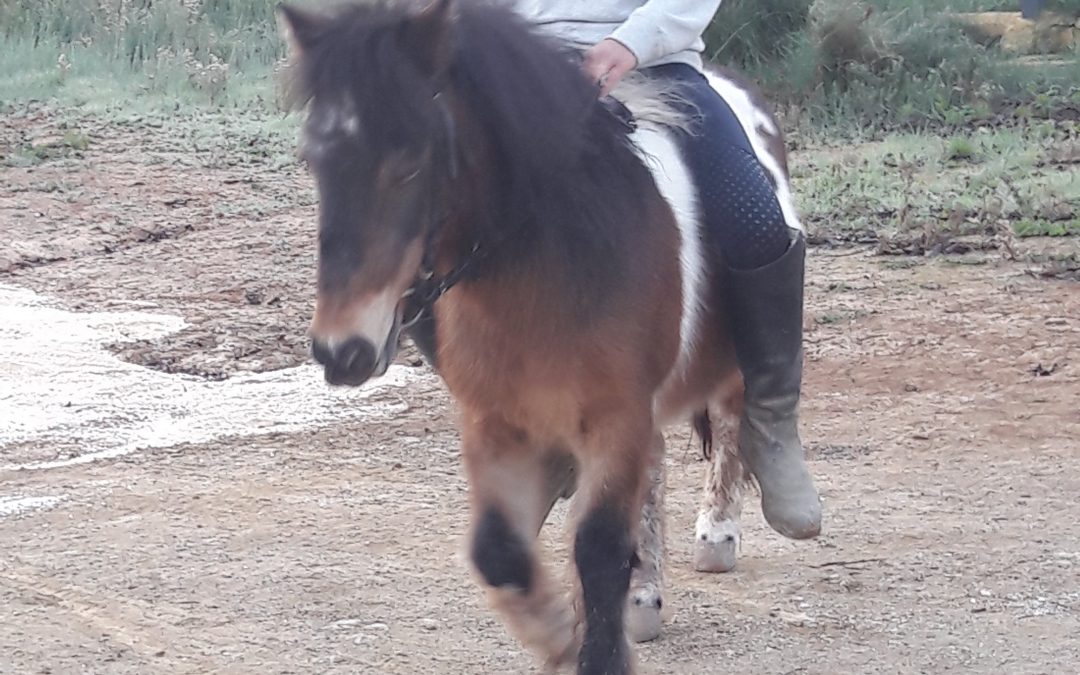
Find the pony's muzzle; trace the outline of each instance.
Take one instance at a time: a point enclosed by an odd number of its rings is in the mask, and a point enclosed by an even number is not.
[[[352,337],[340,343],[331,343],[313,339],[312,354],[315,360],[324,367],[325,378],[328,383],[334,385],[359,386],[371,378],[379,364],[378,351],[370,341],[361,337]]]

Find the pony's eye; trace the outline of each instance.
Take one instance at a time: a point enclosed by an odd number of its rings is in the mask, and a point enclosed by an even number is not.
[[[403,185],[407,184],[417,178],[420,174],[422,170],[422,167],[416,167],[415,169],[407,173],[397,180],[399,185]]]

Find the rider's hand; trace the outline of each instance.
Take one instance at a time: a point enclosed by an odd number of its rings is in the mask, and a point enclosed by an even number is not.
[[[600,96],[606,96],[628,72],[637,67],[637,58],[627,47],[615,40],[609,38],[601,41],[586,51],[583,64],[583,68],[588,77],[600,86]]]

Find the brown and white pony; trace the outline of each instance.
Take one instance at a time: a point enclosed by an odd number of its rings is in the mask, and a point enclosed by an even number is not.
[[[696,566],[717,571],[734,565],[742,487],[748,478],[734,446],[743,393],[717,285],[718,253],[704,246],[693,186],[668,125],[674,117],[657,91],[624,99],[638,114],[636,130],[602,104],[566,50],[535,33],[512,12],[492,4],[439,0],[422,11],[402,4],[347,5],[327,17],[283,7],[281,13],[294,57],[296,101],[308,106],[301,149],[319,192],[318,304],[311,328],[314,355],[331,384],[359,385],[389,368],[404,323],[428,328],[416,334],[459,406],[463,462],[470,487],[472,566],[512,631],[552,666],[576,662],[580,673],[630,673],[634,664],[625,633],[649,638],[658,630],[663,554],[663,428],[694,418],[715,453],[696,530]],[[573,553],[580,593],[571,601],[536,555],[535,538],[556,499],[574,494]],[[786,186],[786,165],[774,120],[754,106],[745,87],[714,75],[757,143],[771,142],[780,152],[763,158],[778,186]],[[789,195],[781,196],[795,225]]]

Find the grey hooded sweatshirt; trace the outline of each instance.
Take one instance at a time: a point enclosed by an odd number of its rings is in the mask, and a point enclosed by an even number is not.
[[[544,31],[584,50],[606,38],[614,39],[628,48],[637,58],[639,68],[669,63],[684,63],[702,69],[702,53],[705,47],[702,35],[718,9],[721,0],[511,0],[511,5],[527,19],[540,27]]]

